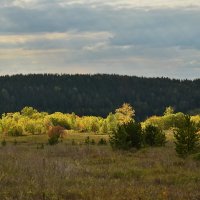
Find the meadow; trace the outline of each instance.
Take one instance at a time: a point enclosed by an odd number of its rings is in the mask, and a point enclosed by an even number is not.
[[[169,140],[164,147],[149,147],[138,150],[132,149],[128,151],[116,150],[111,149],[110,145],[97,145],[98,141],[102,138],[109,140],[108,135],[100,135],[89,133],[66,132],[62,140],[59,144],[53,146],[47,145],[48,135],[33,135],[14,137],[6,136],[6,144],[0,146],[0,200],[55,200],[113,200],[151,200],[156,199],[165,200],[169,199],[192,200],[196,200],[200,199],[200,162],[195,160],[190,156],[183,160],[177,156],[174,147],[173,138],[169,131],[167,134]],[[96,141],[96,144],[92,145],[84,142],[87,136]]]

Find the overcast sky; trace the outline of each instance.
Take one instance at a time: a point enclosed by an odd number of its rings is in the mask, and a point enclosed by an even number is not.
[[[150,77],[165,76],[173,78],[186,78],[191,79],[200,77],[200,1],[196,0],[170,0],[166,1],[162,0],[1,0],[0,5],[0,75],[7,74],[30,73],[111,73],[133,75]]]

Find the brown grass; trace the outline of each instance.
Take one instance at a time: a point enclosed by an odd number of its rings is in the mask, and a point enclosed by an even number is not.
[[[46,138],[42,135],[40,139],[29,140],[29,136],[17,138],[18,142],[16,146],[12,142],[12,138],[7,138],[7,145],[0,148],[0,200],[66,200],[135,200],[174,200],[196,200],[200,199],[200,163],[191,159],[183,160],[177,157],[174,148],[173,143],[168,143],[166,147],[158,148],[149,148],[143,149],[137,152],[133,151],[132,152],[114,151],[109,146],[87,145],[83,145],[86,135],[82,136],[75,135],[74,137],[79,145],[71,145],[71,141],[74,136],[69,134],[62,143],[55,146],[44,145],[44,149],[38,148],[38,143],[44,143]],[[103,136],[92,136],[96,141]]]

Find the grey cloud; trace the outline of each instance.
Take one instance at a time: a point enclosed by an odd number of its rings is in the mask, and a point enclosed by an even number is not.
[[[162,76],[179,77],[184,78],[187,76],[191,78],[197,78],[200,74],[199,69],[200,41],[198,38],[200,34],[200,26],[199,28],[200,14],[199,9],[182,9],[178,8],[170,9],[136,9],[132,7],[128,9],[116,9],[111,6],[103,5],[94,7],[87,4],[77,4],[62,6],[58,4],[61,0],[42,0],[38,3],[35,3],[32,7],[11,5],[6,7],[0,7],[0,35],[20,35],[73,32],[77,34],[105,32],[110,33],[112,37],[95,38],[75,37],[69,40],[54,38],[50,40],[45,38],[15,43],[0,43],[0,49],[23,49],[25,52],[30,51],[44,51],[40,54],[33,53],[30,57],[19,53],[18,57],[10,61],[9,55],[4,58],[0,58],[0,70],[4,66],[10,66],[10,70],[27,72],[31,69],[32,72],[56,72],[56,70],[63,72],[73,72],[79,69],[79,71],[93,72],[131,74],[150,76]],[[61,52],[56,52],[57,49],[64,50]],[[48,50],[52,50],[50,57]],[[31,67],[27,68],[28,64]]]
[[[160,47],[176,46],[198,48],[200,47],[200,40],[198,40],[200,33],[199,21],[200,19],[200,14],[199,10],[179,10],[175,9],[161,10],[153,10],[147,11],[139,9],[130,9],[114,10],[108,7],[100,8],[102,9],[88,7],[81,5],[77,5],[65,7],[58,6],[57,4],[50,5],[41,9],[27,9],[16,7],[1,8],[0,13],[0,18],[6,19],[4,23],[1,23],[1,33],[27,33],[50,32],[62,32],[74,30],[81,31],[108,31],[114,33],[115,37],[110,41],[114,45],[138,45]]]

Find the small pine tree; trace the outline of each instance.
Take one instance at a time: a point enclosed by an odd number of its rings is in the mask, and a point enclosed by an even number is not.
[[[88,135],[85,139],[85,142],[83,142],[87,145],[91,144],[90,143],[90,137]]]
[[[127,132],[125,130],[124,126],[122,125],[120,126],[119,126],[118,130],[112,133],[114,134],[110,135],[110,143],[112,148],[115,149],[123,149],[125,150],[130,148],[131,146],[131,142],[127,140],[128,136]]]
[[[166,137],[163,131],[156,126],[154,125],[149,124],[151,125],[147,125],[144,130],[144,143],[150,146],[164,146],[166,142]]]
[[[125,131],[126,131],[128,135],[127,140],[130,141],[131,145],[131,147],[133,147],[139,149],[141,147],[142,143],[142,128],[140,123],[134,122],[133,121],[129,122],[130,123],[124,125],[125,129]]]
[[[175,130],[174,132],[175,142],[176,148],[175,148],[178,155],[182,157],[186,157],[189,154],[194,153],[197,149],[199,140],[199,136],[197,133],[197,127],[196,127],[194,122],[192,120],[191,122],[191,117],[185,114],[183,122],[180,127]]]
[[[98,145],[106,145],[107,143],[107,141],[103,138],[101,138],[98,143]]]
[[[131,148],[135,148],[139,149],[141,147],[142,143],[142,130],[141,125],[142,124],[131,121],[130,123],[124,124],[120,126],[119,127],[117,131],[113,133],[110,137],[110,143],[113,148],[122,149],[126,150]]]

